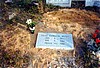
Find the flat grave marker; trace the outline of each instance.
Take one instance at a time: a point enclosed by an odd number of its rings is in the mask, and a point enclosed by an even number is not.
[[[72,34],[68,34],[56,33],[45,33],[39,32],[37,38],[36,44],[36,48],[44,48],[57,49],[61,49],[70,50],[74,50],[74,46]]]

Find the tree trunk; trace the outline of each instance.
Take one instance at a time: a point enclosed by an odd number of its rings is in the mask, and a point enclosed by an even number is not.
[[[38,8],[40,13],[44,13],[45,11],[45,0],[41,0],[40,2],[39,0],[39,4]]]

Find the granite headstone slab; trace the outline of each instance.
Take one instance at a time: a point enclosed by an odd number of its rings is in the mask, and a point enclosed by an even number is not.
[[[86,0],[85,2],[85,6],[93,6],[94,5],[94,1],[96,0]]]
[[[57,6],[66,7],[71,7],[71,1],[73,0],[46,0],[46,4],[52,4]]]
[[[68,34],[56,33],[45,33],[39,32],[37,38],[36,44],[36,48],[46,48],[55,49],[59,49],[72,50],[74,49],[74,46],[72,34]]]

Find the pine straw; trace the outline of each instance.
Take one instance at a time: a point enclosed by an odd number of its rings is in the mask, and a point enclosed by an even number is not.
[[[61,9],[57,11],[48,12],[43,15],[44,16],[43,21],[45,25],[45,28],[40,28],[40,31],[55,32],[68,33],[72,33],[75,40],[73,41],[77,41],[75,43],[79,42],[78,41],[77,38],[78,40],[81,36],[81,38],[86,38],[86,34],[87,35],[93,32],[98,25],[100,25],[100,19],[99,14],[98,14],[94,12],[84,10],[74,9]],[[48,31],[49,30],[51,31]]]
[[[86,35],[92,33],[96,27],[96,26],[100,24],[100,22],[97,21],[100,21],[100,19],[97,15],[96,13],[88,11],[75,9],[61,9],[63,10],[54,11],[46,13],[42,16],[44,16],[42,20],[45,23],[39,23],[36,27],[35,33],[33,38],[36,40],[36,35],[37,37],[38,32],[47,32],[64,33],[71,33],[73,34],[75,46],[78,45],[80,37],[81,38],[86,38]],[[25,28],[21,27],[18,26],[20,25],[15,26],[9,25],[11,26],[7,26],[6,29],[0,30],[0,38],[2,42],[1,45],[5,47],[7,50],[11,49],[13,53],[14,52],[15,54],[17,49],[18,50],[21,52],[21,55],[19,54],[18,58],[20,56],[27,55],[28,55],[28,56],[31,60],[31,61],[28,59],[30,63],[34,65],[35,61],[37,60],[39,65],[44,64],[42,63],[46,61],[46,59],[52,60],[51,59],[58,56],[57,52],[58,52],[57,50],[47,49],[41,49],[41,48],[39,49],[32,47],[36,45],[33,45],[31,48],[30,45],[32,40],[30,34],[26,29],[26,25]],[[73,52],[66,52],[66,50],[62,50],[60,54],[58,55],[63,56],[71,56]],[[11,55],[15,55],[12,53],[11,53]],[[33,39],[33,43],[35,43],[34,41]],[[20,62],[22,62],[21,60]],[[23,65],[22,63],[21,65]],[[30,54],[27,54],[28,53]]]
[[[29,61],[29,57],[27,51],[26,53],[27,49],[31,48],[30,47],[30,35],[28,31],[26,31],[26,27],[22,28],[21,29],[20,25],[15,26],[17,25],[7,25],[6,28],[5,28],[2,30],[0,30],[0,42],[1,40],[0,45],[0,50],[1,48],[0,52],[1,56],[0,54],[0,58],[2,62],[0,62],[0,66],[1,66],[3,62],[4,66],[6,66],[11,67],[9,66],[13,67],[17,67],[20,68],[24,65],[26,64],[26,68],[28,65]]]

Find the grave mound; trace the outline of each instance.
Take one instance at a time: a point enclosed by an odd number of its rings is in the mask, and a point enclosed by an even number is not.
[[[7,48],[15,49],[18,48],[24,53],[29,52],[31,59],[31,64],[36,65],[38,64],[38,68],[40,64],[40,67],[42,63],[46,62],[47,58],[48,60],[48,61],[53,59],[51,58],[56,58],[58,55],[63,57],[63,56],[65,57],[69,55],[72,55],[72,51],[71,53],[67,53],[66,50],[59,51],[58,49],[58,51],[51,49],[44,49],[40,48],[38,49],[34,47],[29,47],[31,43],[33,41],[32,46],[35,46],[36,40],[36,38],[38,34],[38,32],[43,32],[58,33],[73,34],[74,43],[76,43],[73,45],[77,46],[80,42],[79,38],[84,38],[85,40],[86,36],[87,35],[93,32],[94,32],[95,28],[99,25],[100,25],[100,18],[96,13],[89,11],[74,9],[61,9],[61,10],[49,12],[43,14],[43,18],[42,19],[43,23],[39,23],[36,25],[36,29],[33,37],[33,35],[30,36],[30,33],[26,30],[21,27],[20,28],[17,24],[17,26],[8,26],[6,29],[0,30],[0,38],[2,42],[2,46],[5,46],[7,50]],[[31,41],[29,40],[33,40]]]

